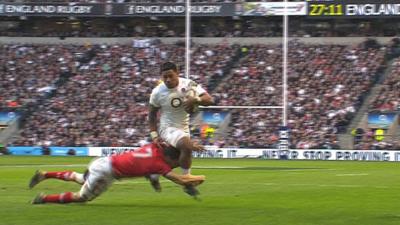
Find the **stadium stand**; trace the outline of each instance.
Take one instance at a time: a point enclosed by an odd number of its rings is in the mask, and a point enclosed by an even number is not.
[[[381,89],[377,97],[370,104],[370,110],[374,111],[378,110],[379,111],[395,111],[400,109],[400,91],[399,93],[400,87],[400,78],[398,75],[400,72],[400,58],[396,58],[392,64],[392,69],[388,76],[385,80]]]
[[[66,64],[73,73],[57,86],[51,96],[46,96],[25,122],[19,138],[11,144],[16,145],[125,146],[143,144],[147,138],[147,126],[143,123],[147,116],[147,103],[150,92],[159,79],[159,63],[166,60],[172,60],[181,65],[182,76],[184,69],[184,48],[181,44],[173,45],[156,43],[149,47],[139,48],[126,45],[74,46],[16,46],[11,49],[7,46],[2,46],[4,62],[19,59],[21,64],[29,61],[29,57],[18,59],[15,49],[22,48],[24,54],[50,53],[53,48],[57,55],[37,61],[34,72],[40,75],[38,84],[50,85],[59,80],[62,69]],[[337,134],[343,132],[384,66],[386,50],[382,48],[366,48],[362,45],[357,46],[327,45],[308,45],[295,41],[290,43],[289,64],[289,126],[291,130],[291,143],[293,148],[338,148]],[[277,45],[202,45],[193,46],[191,73],[194,79],[212,92],[218,105],[239,105],[250,106],[281,105],[282,70],[281,65],[282,58],[281,47]],[[280,110],[232,110],[229,128],[224,136],[224,146],[259,147],[274,147],[277,143],[277,128],[281,120]],[[32,78],[28,76],[20,76],[14,89],[19,89]],[[30,90],[23,94],[31,99],[40,99],[41,95]],[[50,61],[55,69],[40,73]],[[2,95],[2,99],[12,99],[13,91]],[[204,144],[216,144],[215,140],[204,140]],[[85,60],[76,56],[86,54]],[[10,85],[8,81],[1,85]],[[26,102],[26,97],[19,102]],[[64,61],[58,61],[63,56]]]
[[[117,45],[110,46],[102,45],[96,49],[96,55],[85,64],[81,65],[74,76],[56,90],[54,97],[47,99],[33,114],[27,121],[21,133],[21,138],[13,144],[17,145],[40,145],[103,146],[140,145],[139,141],[146,141],[147,136],[143,129],[148,129],[143,123],[147,116],[147,101],[152,88],[156,85],[159,79],[159,63],[168,59],[183,64],[184,47],[180,46],[160,44],[149,48],[135,48],[131,46]],[[207,81],[217,74],[217,76],[223,75],[218,71],[223,70],[235,47],[228,47],[226,52],[220,50],[220,46],[209,47],[200,46],[193,52],[197,63],[192,69],[193,73],[203,78],[198,82]],[[208,58],[219,59],[218,62],[208,60],[206,66],[200,61]],[[181,72],[185,71],[183,66]]]
[[[400,71],[400,58],[395,58],[392,62],[391,69],[383,82],[377,95],[369,104],[369,111],[373,113],[398,112],[400,109],[400,105],[399,101],[400,97],[400,79],[398,75]],[[394,135],[385,135],[383,140],[377,140],[375,134],[375,129],[369,128],[361,134],[360,141],[356,142],[354,148],[357,149],[374,149],[378,150],[383,149],[390,149],[388,150],[400,149],[400,139]]]
[[[385,50],[381,49],[342,46],[336,45],[307,45],[297,42],[292,42],[290,47],[289,60],[289,126],[291,130],[291,143],[293,148],[338,148],[337,133],[344,131],[349,122],[353,117],[369,89],[375,82],[384,62]],[[249,106],[281,105],[282,97],[281,91],[282,73],[280,66],[282,61],[281,50],[276,46],[265,46],[259,45],[249,47],[248,53],[232,71],[231,75],[223,80],[213,93],[219,105],[251,105]],[[236,121],[252,121],[253,129],[257,133],[260,128],[255,125],[258,121],[247,115],[242,116],[238,113],[233,113],[231,128]],[[263,131],[265,137],[273,137],[277,135],[266,127]],[[227,135],[227,143],[236,143],[237,135]],[[264,121],[280,121],[273,112]],[[243,136],[257,135],[251,132],[237,132]],[[231,134],[236,132],[231,130]]]
[[[2,68],[0,71],[0,109],[10,107],[14,108],[24,106],[28,104],[37,102],[41,97],[50,93],[56,88],[56,82],[64,75],[70,72],[71,69],[76,66],[77,60],[77,56],[85,52],[84,46],[60,45],[0,45],[0,61]]]

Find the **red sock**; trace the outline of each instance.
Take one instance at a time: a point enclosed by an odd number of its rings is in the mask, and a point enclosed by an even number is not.
[[[71,181],[75,179],[74,178],[73,175],[72,177],[73,171],[61,171],[59,172],[46,172],[45,175],[46,178],[52,178],[59,179],[67,181]]]
[[[44,202],[49,203],[59,203],[63,204],[72,202],[76,202],[76,201],[73,197],[73,193],[71,192],[65,192],[67,193],[58,194],[46,195],[43,199]]]

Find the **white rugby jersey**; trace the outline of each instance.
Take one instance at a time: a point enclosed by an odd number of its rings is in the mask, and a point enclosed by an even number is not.
[[[161,114],[159,130],[163,130],[169,127],[173,127],[177,128],[182,129],[189,134],[189,114],[184,110],[183,103],[185,99],[186,94],[190,89],[195,91],[196,95],[198,96],[207,92],[203,88],[192,80],[180,77],[178,86],[170,90],[164,83],[159,84],[158,86],[153,89],[150,98],[150,104],[156,107],[159,107]]]

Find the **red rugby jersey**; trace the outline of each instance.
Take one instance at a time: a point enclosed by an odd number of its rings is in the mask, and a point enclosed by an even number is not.
[[[144,176],[152,174],[158,174],[165,175],[173,169],[164,161],[164,156],[161,149],[160,149],[154,144],[149,144],[135,150],[131,151],[124,152],[123,154],[111,156],[112,166],[114,175],[118,178],[127,177],[137,177]]]

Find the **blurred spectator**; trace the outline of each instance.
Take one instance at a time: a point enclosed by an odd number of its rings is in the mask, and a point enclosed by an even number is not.
[[[371,101],[370,106],[370,111],[396,111],[400,109],[400,75],[399,77],[400,69],[400,58],[398,58],[393,61],[391,70],[384,81],[376,98]]]

